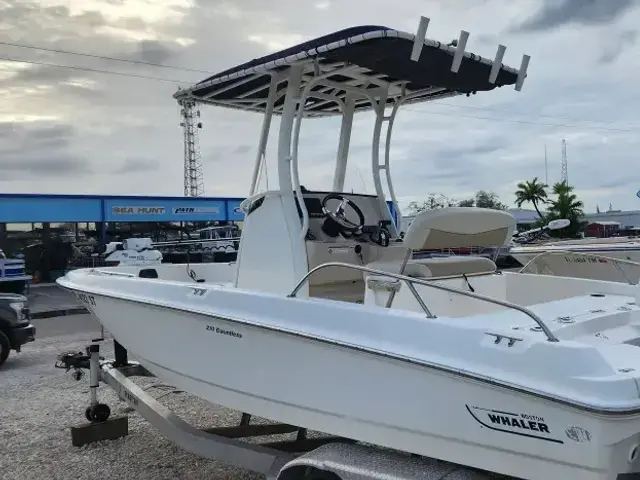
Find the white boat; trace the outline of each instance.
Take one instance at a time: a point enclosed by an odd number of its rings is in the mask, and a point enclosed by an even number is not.
[[[12,259],[7,258],[6,254],[0,248],[0,292],[5,292],[22,293],[26,287],[26,283],[32,280],[31,276],[26,274],[25,263],[23,259],[12,258]]]
[[[553,275],[567,276],[598,280],[622,282],[636,284],[640,277],[640,240],[636,238],[618,237],[609,238],[591,238],[553,241],[535,244],[513,245],[508,252],[514,259],[524,266],[523,271]]]
[[[153,247],[152,238],[130,238],[125,239],[121,242],[110,242],[99,248],[99,253],[92,253],[92,258],[102,260],[106,265],[125,266],[160,265],[162,262],[163,257],[161,252]]]
[[[197,230],[196,232],[199,238],[202,242],[202,250],[219,251],[227,253],[233,253],[237,252],[237,248],[241,234],[240,229],[234,225],[225,225],[221,226],[212,226]]]
[[[166,253],[167,258],[171,258],[172,253],[185,253],[208,254],[213,261],[229,261],[234,260],[238,250],[241,233],[240,227],[234,225],[224,225],[220,226],[211,226],[196,230],[197,239],[157,242],[152,245],[156,248]]]
[[[502,65],[503,46],[493,61],[465,52],[466,31],[454,47],[424,38],[427,22],[423,19],[416,35],[383,27],[357,27],[337,32],[227,70],[174,95],[216,105],[265,114],[249,196],[242,204],[245,217],[237,263],[121,267],[72,271],[57,281],[83,301],[106,329],[154,375],[180,389],[243,412],[381,446],[528,479],[615,480],[621,473],[640,472],[640,354],[640,310],[636,302],[640,287],[618,283],[552,276],[496,272],[492,260],[460,257],[410,260],[412,250],[506,244],[514,233],[515,219],[505,212],[472,208],[448,208],[419,214],[401,241],[384,198],[383,177],[396,206],[389,168],[391,128],[401,105],[515,85],[518,91],[524,81],[528,56],[518,70]],[[305,190],[300,184],[298,142],[302,118],[342,115],[333,185],[329,192]],[[353,113],[366,110],[374,112],[372,167],[376,195],[343,193]],[[273,114],[279,115],[277,190],[255,193]],[[379,153],[383,126],[387,127],[384,155]]]

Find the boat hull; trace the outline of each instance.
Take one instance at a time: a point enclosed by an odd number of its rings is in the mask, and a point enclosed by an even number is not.
[[[640,471],[639,460],[627,461],[636,445],[640,422],[637,417],[604,418],[505,388],[440,371],[400,359],[333,344],[323,339],[304,338],[272,328],[236,321],[230,313],[216,316],[103,295],[79,293],[105,328],[151,372],[163,381],[209,401],[258,416],[378,445],[527,479],[578,478],[585,480],[614,480],[620,472]],[[215,293],[224,296],[224,288]]]
[[[545,249],[541,247],[535,248],[517,247],[511,249],[510,255],[521,264],[525,265],[535,259],[533,263],[527,268],[527,272],[608,281],[631,283],[637,283],[640,276],[640,266],[624,262],[629,261],[640,263],[640,247],[625,249],[620,248],[592,249],[579,250],[575,252],[566,252],[563,247]],[[540,256],[545,251],[551,253]],[[622,260],[623,262],[618,262],[614,260]]]

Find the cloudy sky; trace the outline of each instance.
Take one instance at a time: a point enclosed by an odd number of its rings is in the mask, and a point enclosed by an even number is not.
[[[0,192],[92,193],[151,195],[182,195],[182,138],[178,108],[172,97],[177,88],[234,65],[322,34],[357,24],[379,24],[414,33],[420,14],[431,18],[427,37],[447,42],[457,37],[461,28],[471,32],[466,49],[492,59],[498,43],[507,45],[505,63],[518,68],[523,53],[531,55],[528,77],[521,92],[506,88],[468,98],[457,98],[412,106],[398,116],[391,155],[395,189],[404,204],[436,192],[463,199],[479,189],[493,190],[511,205],[516,184],[525,178],[545,177],[544,149],[547,145],[549,183],[560,180],[561,139],[567,142],[569,180],[590,211],[600,208],[640,209],[638,168],[640,91],[640,46],[636,28],[640,21],[640,0],[411,0],[229,0],[0,0]],[[206,195],[246,195],[261,121],[257,115],[203,107],[201,139]],[[302,183],[309,188],[329,188],[337,143],[338,119],[313,120],[304,124],[300,152]],[[355,124],[346,189],[372,192],[369,155],[372,121],[368,114],[360,114]],[[162,68],[98,58],[97,56],[169,65],[180,68]],[[274,141],[269,150],[269,172],[274,172]],[[78,52],[86,56],[57,53],[42,49]],[[101,73],[94,70],[124,73],[129,76]]]

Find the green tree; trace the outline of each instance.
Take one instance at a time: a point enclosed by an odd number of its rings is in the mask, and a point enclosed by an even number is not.
[[[429,210],[448,207],[457,206],[458,202],[454,199],[447,197],[442,194],[430,193],[425,201],[421,202],[411,202],[408,206],[409,210],[415,213],[419,213],[424,211]]]
[[[475,206],[479,208],[484,208],[500,210],[505,210],[507,207],[499,199],[498,195],[493,192],[483,191],[485,190],[479,190],[475,195]]]
[[[584,206],[583,202],[579,200],[577,196],[573,191],[574,187],[562,182],[553,185],[553,194],[557,197],[549,202],[548,215],[546,220],[550,221],[554,219],[568,219],[571,223],[567,228],[557,232],[573,236],[577,234],[581,228],[580,219],[584,214],[583,210]]]
[[[515,203],[519,209],[525,203],[531,203],[541,220],[543,216],[539,209],[539,205],[542,204],[547,203],[548,199],[546,188],[549,188],[546,184],[539,182],[537,177],[534,177],[531,181],[527,181],[518,183],[516,192],[515,193],[516,199]]]
[[[458,202],[457,206],[462,207],[474,207],[476,202],[475,198],[468,198],[470,199],[465,199]]]
[[[412,202],[408,205],[408,209],[414,213],[419,213],[423,211],[440,208],[451,207],[474,207],[496,209],[502,210],[507,208],[495,193],[482,190],[479,190],[473,197],[461,200],[457,200],[446,196],[442,194],[430,193],[425,201],[421,202]]]

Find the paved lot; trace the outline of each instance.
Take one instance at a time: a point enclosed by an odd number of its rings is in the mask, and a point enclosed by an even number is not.
[[[28,295],[31,312],[37,313],[45,311],[73,308],[82,306],[71,294],[55,284],[48,285],[38,285],[32,286]]]
[[[89,340],[98,337],[100,332],[100,325],[92,314],[82,314],[80,315],[74,315],[59,317],[36,319],[32,320],[32,324],[36,326],[37,337],[37,341],[53,337],[81,335]],[[28,350],[30,345],[26,345],[23,349]]]

